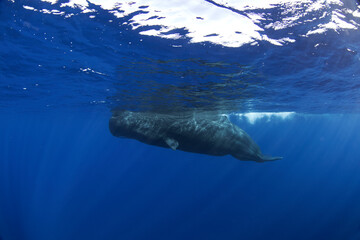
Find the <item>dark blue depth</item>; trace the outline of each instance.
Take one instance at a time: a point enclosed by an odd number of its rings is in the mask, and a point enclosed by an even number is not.
[[[107,128],[108,116],[86,113],[52,112],[54,113],[1,116],[0,161],[0,232],[3,239],[191,239],[358,239],[360,235],[360,209],[358,202],[360,195],[360,165],[358,160],[360,135],[359,117],[355,115],[324,117],[317,116],[299,117],[284,121],[259,122],[252,125],[242,121],[238,122],[258,143],[265,153],[281,153],[283,160],[269,163],[242,162],[230,157],[214,157],[169,150],[145,145],[132,140],[113,138]]]

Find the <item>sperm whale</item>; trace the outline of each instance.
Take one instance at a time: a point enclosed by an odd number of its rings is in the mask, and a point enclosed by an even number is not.
[[[246,132],[234,124],[230,122],[227,116],[198,113],[186,114],[163,114],[148,112],[114,111],[112,116],[109,121],[109,127],[110,131],[114,136],[134,139],[147,144],[189,152],[219,156],[230,155],[240,160],[261,162],[278,160],[283,157],[272,157],[263,155],[259,147]]]

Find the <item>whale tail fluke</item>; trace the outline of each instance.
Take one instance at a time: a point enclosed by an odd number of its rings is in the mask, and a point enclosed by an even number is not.
[[[282,159],[284,157],[274,157],[263,155],[260,153],[261,154],[246,155],[242,155],[232,154],[232,156],[240,160],[247,161],[253,161],[262,163],[263,162],[274,161]]]
[[[282,157],[274,157],[262,155],[260,158],[259,162],[272,161],[280,160],[284,158]]]

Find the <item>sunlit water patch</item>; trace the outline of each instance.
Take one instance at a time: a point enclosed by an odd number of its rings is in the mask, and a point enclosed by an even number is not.
[[[248,121],[252,124],[256,123],[256,121],[264,119],[267,121],[269,121],[273,119],[278,119],[283,120],[290,119],[295,116],[296,113],[294,112],[248,112],[250,113],[246,113],[234,114],[237,116],[242,119],[246,119]]]
[[[352,6],[348,6],[339,0],[319,0],[315,1],[305,0],[273,0],[265,2],[257,1],[224,1],[220,0],[196,1],[169,1],[153,0],[149,1],[143,0],[124,2],[116,0],[101,1],[97,0],[86,1],[82,0],[72,0],[67,3],[60,4],[61,8],[69,7],[81,9],[82,13],[89,13],[90,18],[95,18],[98,11],[90,4],[97,5],[120,18],[131,16],[127,23],[134,29],[140,29],[139,34],[174,39],[188,37],[191,42],[210,42],[230,47],[237,47],[247,44],[256,44],[260,41],[266,41],[280,46],[286,43],[295,41],[292,31],[283,32],[281,37],[268,37],[267,30],[280,30],[289,29],[299,25],[312,26],[312,30],[304,29],[303,36],[323,33],[331,29],[335,30],[350,29],[357,30],[360,24],[348,16],[359,17],[359,10]],[[39,9],[42,13],[60,14],[70,17],[74,15],[58,10]],[[57,0],[42,0],[56,5]],[[179,33],[181,29],[187,30],[185,34]],[[23,6],[30,10],[35,10],[33,7]]]

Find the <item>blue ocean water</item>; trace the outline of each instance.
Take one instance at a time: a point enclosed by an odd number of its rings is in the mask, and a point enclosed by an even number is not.
[[[110,8],[103,5],[106,1],[12,1],[2,0],[0,6],[0,240],[84,239],[360,239],[360,114],[360,45],[360,9],[357,1],[317,1],[315,6],[308,1],[278,1],[267,7],[239,7],[235,1],[196,1],[201,5],[171,1],[164,7],[157,1],[118,2]],[[230,156],[218,157],[170,150],[147,145],[131,139],[116,138],[109,133],[108,122],[113,109],[161,112],[202,111],[225,114],[252,137],[265,154],[284,156],[282,160],[265,163],[239,161]],[[254,22],[243,25],[228,21],[229,15]],[[172,16],[181,20],[176,23]]]

